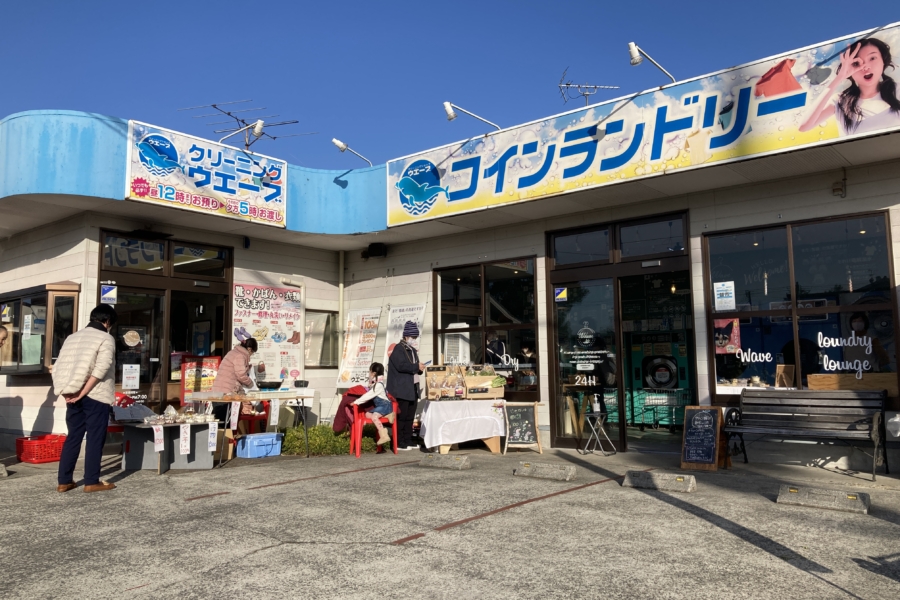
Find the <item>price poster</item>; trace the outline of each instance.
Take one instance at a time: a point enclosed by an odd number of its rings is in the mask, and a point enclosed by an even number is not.
[[[233,347],[251,337],[257,340],[259,351],[251,356],[251,362],[258,370],[265,373],[264,379],[268,381],[300,379],[302,374],[304,330],[305,326],[301,301],[301,291],[297,288],[285,288],[247,284],[235,284],[233,288],[233,341]],[[258,368],[261,363],[264,369]]]
[[[190,453],[190,424],[181,424],[180,427],[180,455],[186,455]]]
[[[154,452],[162,452],[164,448],[163,426],[159,425],[152,426],[154,441]]]
[[[213,452],[216,450],[217,442],[218,422],[210,422],[209,425],[208,450]]]
[[[231,402],[230,423],[230,429],[236,430],[238,426],[238,418],[240,410],[241,404],[240,402]]]
[[[121,366],[123,371],[122,378],[122,389],[127,390],[140,389],[140,364],[125,364]]]
[[[279,421],[280,405],[281,401],[277,399],[270,400],[269,419],[269,425],[277,427]]]
[[[351,310],[347,313],[345,325],[345,332],[342,356],[337,383],[337,388],[348,388],[358,384],[364,384],[368,377],[368,369],[373,361],[375,344],[381,310],[380,308]]]

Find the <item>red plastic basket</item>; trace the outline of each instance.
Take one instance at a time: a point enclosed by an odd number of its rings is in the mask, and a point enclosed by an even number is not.
[[[66,439],[66,435],[58,435],[52,434],[18,438],[16,440],[16,453],[19,461],[35,464],[53,462],[59,462],[63,446]]]

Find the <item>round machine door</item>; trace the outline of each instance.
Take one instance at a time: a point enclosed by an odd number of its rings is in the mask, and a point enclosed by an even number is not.
[[[661,356],[644,357],[642,368],[643,367],[644,382],[646,387],[657,389],[669,389],[676,388],[678,383],[677,365],[673,357]]]

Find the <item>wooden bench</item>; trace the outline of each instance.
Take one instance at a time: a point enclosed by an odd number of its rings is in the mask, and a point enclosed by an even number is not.
[[[753,434],[822,439],[835,439],[844,441],[852,446],[852,441],[871,441],[874,445],[872,478],[873,482],[880,452],[884,461],[885,473],[889,473],[885,446],[884,406],[887,395],[887,391],[860,391],[756,390],[745,388],[740,397],[740,408],[727,409],[724,429],[729,441],[736,435],[740,440],[740,448],[744,456],[744,462],[748,462],[743,434]]]

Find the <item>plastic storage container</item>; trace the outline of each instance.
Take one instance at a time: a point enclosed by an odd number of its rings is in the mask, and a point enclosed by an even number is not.
[[[276,456],[281,454],[282,440],[283,434],[279,433],[259,433],[257,434],[248,434],[239,439],[237,443],[237,456],[241,458],[258,458],[270,456]]]
[[[45,435],[17,438],[16,441],[16,453],[19,461],[35,464],[53,462],[57,462],[60,460],[62,449],[66,439],[66,435]]]

